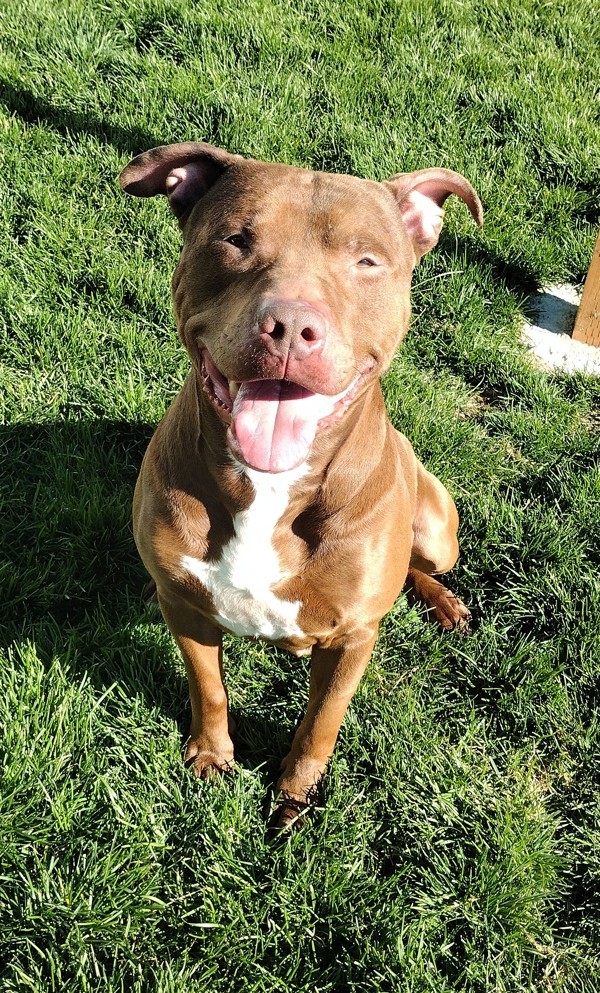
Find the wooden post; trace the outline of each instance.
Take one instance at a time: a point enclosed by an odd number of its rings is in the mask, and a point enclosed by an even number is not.
[[[572,338],[593,346],[600,347],[600,231],[596,241],[593,255],[584,286],[583,292],[574,327]]]

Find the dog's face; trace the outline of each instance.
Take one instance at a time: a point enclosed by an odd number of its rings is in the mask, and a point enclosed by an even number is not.
[[[443,201],[452,191],[464,199],[477,221],[481,221],[481,204],[466,179],[442,169],[403,175],[383,183],[243,159],[205,145],[195,143],[157,148],[133,160],[120,177],[126,191],[139,195],[166,194],[185,234],[182,254],[173,278],[174,305],[180,335],[201,377],[207,397],[228,428],[228,442],[236,458],[255,468],[276,473],[304,463],[316,434],[344,416],[346,410],[388,366],[409,324],[409,289],[413,269],[421,255],[435,244],[441,226]]]

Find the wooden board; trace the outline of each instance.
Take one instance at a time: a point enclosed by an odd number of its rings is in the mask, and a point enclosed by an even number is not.
[[[572,338],[593,346],[600,347],[600,231],[596,241],[592,259],[585,282],[581,301],[575,323]]]

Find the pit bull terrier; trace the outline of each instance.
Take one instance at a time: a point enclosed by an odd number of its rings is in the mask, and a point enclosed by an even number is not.
[[[444,629],[465,627],[469,610],[432,575],[452,568],[457,557],[457,512],[448,491],[418,461],[408,440],[393,427],[386,415],[380,381],[409,325],[411,275],[421,256],[435,246],[442,224],[444,200],[453,193],[462,199],[479,225],[483,211],[476,192],[464,177],[441,167],[397,175],[383,183],[242,158],[206,143],[164,145],[137,156],[119,176],[122,189],[137,197],[165,194],[183,232],[183,248],[172,282],[177,329],[193,365],[187,380],[153,436],[142,465],[134,497],[134,534],[141,558],[154,581],[161,612],[183,655],[189,683],[192,717],[185,758],[202,778],[232,767],[234,751],[222,665],[222,633],[264,639],[297,654],[312,654],[308,707],[283,764],[272,823],[282,829],[298,823],[326,769],[344,714],[369,660],[381,621],[406,583]]]

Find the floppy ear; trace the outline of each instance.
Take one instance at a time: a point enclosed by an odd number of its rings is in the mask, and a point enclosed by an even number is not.
[[[160,194],[166,195],[173,212],[180,220],[231,165],[242,160],[242,156],[232,154],[206,143],[198,142],[186,142],[153,148],[135,157],[125,168],[119,176],[120,186],[128,193],[135,196],[148,197]]]
[[[397,201],[405,227],[413,241],[417,259],[434,247],[437,242],[442,225],[444,212],[442,206],[449,195],[454,194],[458,196],[465,202],[478,225],[483,224],[483,210],[478,195],[468,181],[461,174],[442,168],[434,168],[396,175],[383,184],[389,188]]]

